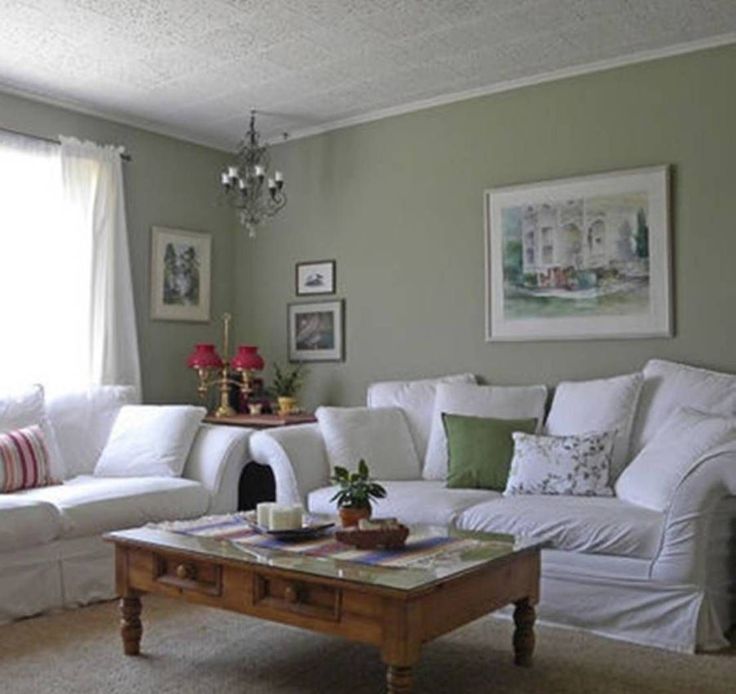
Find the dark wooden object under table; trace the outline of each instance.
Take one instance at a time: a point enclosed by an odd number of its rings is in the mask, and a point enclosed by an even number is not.
[[[275,479],[269,466],[250,461],[244,468],[239,481],[238,500],[238,511],[253,510],[259,502],[275,501]],[[304,424],[313,423],[317,421],[312,413],[300,413],[289,415],[267,414],[256,415],[246,414],[239,414],[229,417],[216,417],[212,414],[205,417],[204,422],[211,424],[229,426],[237,426],[258,429],[267,429]]]

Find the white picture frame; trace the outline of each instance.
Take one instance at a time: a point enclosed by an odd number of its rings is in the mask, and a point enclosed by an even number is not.
[[[151,317],[155,320],[205,322],[210,320],[211,265],[211,250],[212,236],[208,233],[154,226],[152,230],[151,255]]]
[[[344,300],[339,299],[305,303],[290,303],[287,308],[288,330],[288,357],[291,362],[342,361],[345,355],[344,340]]]
[[[672,337],[672,326],[669,167],[659,166],[485,190],[484,194],[486,283],[486,341],[573,340]]]

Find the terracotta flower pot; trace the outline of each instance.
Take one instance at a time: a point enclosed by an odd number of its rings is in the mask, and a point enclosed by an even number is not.
[[[369,507],[360,508],[346,507],[341,507],[339,510],[339,514],[341,521],[343,527],[356,527],[361,519],[369,519],[371,516],[371,508]]]

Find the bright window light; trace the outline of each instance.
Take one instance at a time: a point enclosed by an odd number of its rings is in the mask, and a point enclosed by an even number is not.
[[[50,392],[85,387],[89,384],[91,255],[91,239],[73,206],[65,200],[62,182],[59,145],[0,133],[0,318],[3,327],[0,336],[0,387],[18,387],[41,382]]]

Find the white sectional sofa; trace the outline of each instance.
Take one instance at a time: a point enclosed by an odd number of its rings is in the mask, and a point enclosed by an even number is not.
[[[247,463],[249,429],[200,425],[181,477],[94,477],[92,473],[120,408],[136,400],[131,388],[111,386],[47,399],[46,408],[66,469],[64,484],[0,494],[0,623],[55,608],[75,606],[115,596],[113,548],[100,538],[103,533],[156,521],[192,518],[211,513],[236,511],[238,482],[242,468]]]
[[[548,549],[543,550],[540,618],[551,623],[582,628],[614,638],[685,652],[716,649],[728,645],[724,635],[736,622],[736,444],[731,442],[704,453],[679,482],[666,510],[657,511],[613,497],[588,497],[525,495],[506,497],[492,490],[447,489],[444,482],[423,479],[382,481],[389,494],[374,510],[375,515],[396,516],[408,523],[451,524],[461,529],[511,533],[548,541]],[[681,404],[722,415],[736,416],[736,377],[654,359],[643,368],[644,380],[634,419],[629,461],[650,441],[666,418]],[[319,424],[255,433],[250,442],[251,458],[274,469],[279,503],[305,502],[313,513],[335,513],[329,481],[330,468]],[[432,404],[407,397],[412,382],[375,384],[369,389],[368,406],[375,404],[377,388],[382,394],[380,404],[392,403],[409,411],[407,417],[418,448],[427,446]]]

